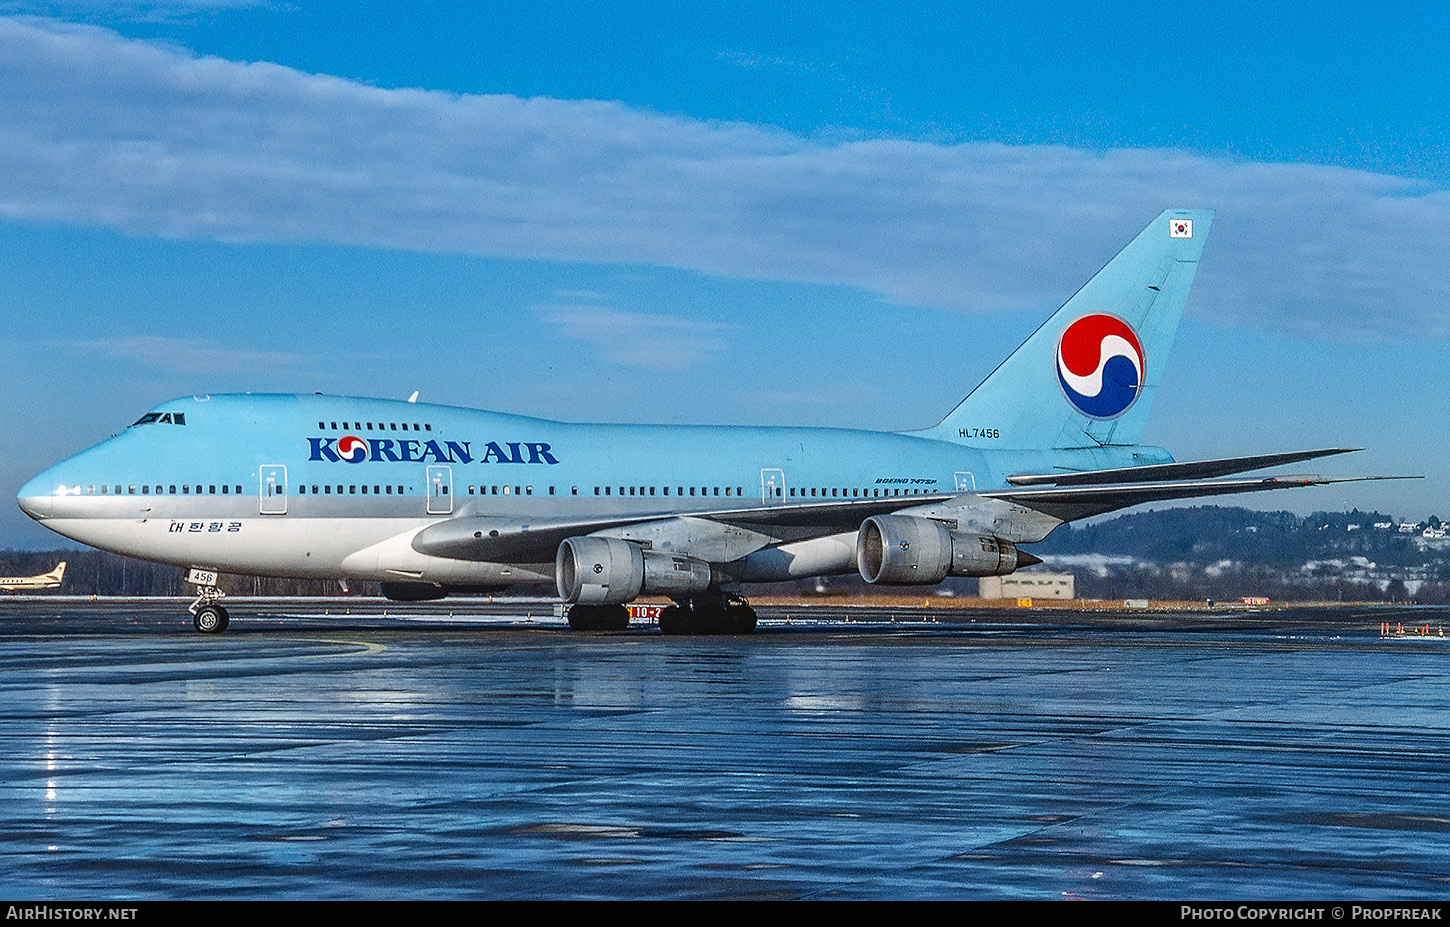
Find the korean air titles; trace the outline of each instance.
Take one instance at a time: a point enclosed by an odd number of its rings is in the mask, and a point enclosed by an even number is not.
[[[474,442],[379,438],[372,439],[350,434],[338,438],[324,437],[309,437],[309,461],[342,462],[354,464],[368,462],[473,464],[536,464],[557,465],[559,461],[552,452],[551,445],[543,442],[506,442],[490,441],[482,443],[475,457]]]

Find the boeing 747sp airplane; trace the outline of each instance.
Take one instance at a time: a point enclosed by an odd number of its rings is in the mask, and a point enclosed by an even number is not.
[[[123,432],[39,474],[19,491],[24,512],[62,535],[105,550],[186,567],[200,594],[191,608],[198,631],[221,632],[229,622],[215,582],[217,572],[380,581],[389,598],[425,599],[523,584],[554,585],[576,629],[620,629],[629,622],[625,604],[644,594],[671,598],[658,623],[664,633],[749,633],[756,614],[738,594],[742,585],[855,572],[875,584],[935,584],[948,576],[1003,575],[1040,560],[1022,549],[1069,521],[1148,502],[1306,486],[1338,480],[1317,476],[1223,478],[1337,453],[1334,449],[1178,463],[1162,448],[1139,444],[1212,218],[1207,210],[1170,210],[1162,213],[936,426],[902,434],[826,428],[570,424],[502,413],[409,402],[313,395],[201,395],[171,401],[149,412]]]

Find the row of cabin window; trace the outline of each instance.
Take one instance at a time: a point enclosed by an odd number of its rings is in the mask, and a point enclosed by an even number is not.
[[[903,489],[889,489],[831,488],[821,487],[819,491],[819,497],[847,498],[873,498],[920,494],[925,490]],[[631,487],[618,487],[618,495],[656,495],[656,487]],[[818,497],[818,488],[789,489],[789,496],[795,498]],[[698,496],[722,496],[721,487],[699,487]],[[697,496],[696,486],[686,487],[676,487],[676,496]],[[743,487],[724,487],[723,496],[732,496],[744,497]],[[602,488],[595,486],[594,495],[611,495],[612,487],[606,486]],[[781,487],[774,487],[774,496],[780,499],[784,495]],[[663,487],[663,496],[671,495],[670,487]],[[575,495],[578,488],[574,487]]]
[[[154,485],[154,494],[186,495],[219,494],[233,494],[231,485],[209,485],[180,485],[179,490],[177,485]],[[86,486],[85,495],[116,495],[153,494],[153,487],[149,485],[131,485],[124,487],[118,484],[113,486],[104,484],[99,486],[93,485]],[[244,488],[240,485],[235,485],[235,494],[241,495]]]
[[[418,423],[384,423],[362,422],[342,422],[339,429],[339,422],[327,422],[319,421],[319,430],[346,430],[359,431],[363,430],[394,431],[400,430],[405,431],[432,431],[431,423],[425,423],[420,426]]]
[[[839,488],[813,488],[789,489],[789,497],[876,498],[920,494],[926,491],[921,489]],[[534,486],[477,486],[469,485],[468,495],[533,495]],[[721,487],[697,487],[681,487],[675,487],[675,496],[722,496]],[[657,487],[619,486],[617,496],[655,496]],[[723,496],[743,497],[745,490],[741,487],[724,487]],[[617,494],[612,486],[594,486],[594,496]],[[776,487],[773,492],[778,499],[784,496],[783,489]],[[671,487],[662,487],[662,495],[671,496]],[[556,495],[556,487],[548,486],[548,495]],[[579,495],[579,486],[572,486],[571,495]]]
[[[533,486],[470,486],[467,491],[471,495],[533,495]],[[138,488],[135,484],[126,487],[116,484],[113,491],[110,485],[86,486],[86,495],[107,494],[137,494]],[[881,489],[846,489],[829,488],[829,497],[882,497]],[[179,494],[218,494],[218,484],[205,485],[189,485],[180,485]],[[656,496],[656,487],[619,486],[618,495]],[[311,484],[310,494],[334,494],[333,485]],[[698,496],[722,496],[721,487],[698,487]],[[393,485],[373,485],[371,491],[373,495],[394,494]],[[883,492],[887,496],[921,494],[922,490],[887,489]],[[178,494],[178,486],[155,485],[154,494]],[[696,487],[676,487],[676,496],[697,496]],[[744,497],[743,487],[724,487],[723,495]],[[594,495],[612,496],[614,487],[595,486]],[[346,494],[359,494],[359,485],[346,486]],[[152,494],[151,485],[141,485],[139,494]],[[219,494],[231,494],[232,487],[222,483]],[[297,494],[308,494],[309,486],[300,483]],[[395,494],[404,495],[405,487],[398,484]],[[338,483],[335,494],[344,494],[344,486]],[[361,485],[360,494],[369,494],[369,486]],[[817,488],[809,488],[809,497],[817,497]],[[819,488],[819,497],[827,497],[827,488]],[[556,495],[556,487],[548,486],[548,495]],[[235,494],[243,494],[242,485],[235,485]],[[579,495],[579,486],[572,486],[571,495]],[[801,488],[798,497],[807,497],[807,489]],[[789,491],[790,497],[797,497],[797,490],[793,487]],[[663,487],[663,495],[670,496],[670,487]],[[775,493],[778,498],[783,494],[777,486]],[[441,493],[447,495],[447,487],[441,487]]]
[[[645,487],[619,486],[617,494],[621,496],[627,495],[632,496],[656,495],[656,487],[652,486]],[[698,487],[698,496],[722,496],[721,487]],[[687,487],[676,487],[676,496],[697,496],[697,487],[692,486]],[[744,496],[744,490],[740,487],[724,487],[723,496]],[[601,487],[594,486],[594,495],[612,496],[614,487],[608,486]],[[661,493],[666,496],[671,495],[670,487],[666,486]]]
[[[533,495],[534,486],[470,486],[468,488],[468,495]],[[620,486],[617,495],[623,495],[655,496],[657,487],[648,487]],[[724,487],[724,496],[744,496],[744,490],[740,487]],[[614,487],[608,486],[603,487],[595,486],[594,495],[614,495]],[[696,495],[696,487],[677,487],[677,495]],[[699,487],[698,496],[710,496],[712,487]],[[571,495],[579,496],[579,486],[571,486]],[[551,485],[548,489],[548,495],[556,495],[556,487]],[[713,495],[721,496],[721,487],[713,487]],[[663,487],[663,495],[667,496],[671,494],[670,487]]]
[[[917,489],[843,488],[838,489],[822,487],[819,490],[819,497],[846,498],[876,498],[909,495],[924,494],[927,490]],[[818,497],[818,491],[816,487],[802,488],[798,491],[793,487],[789,492],[790,497]],[[782,492],[777,488],[776,495],[780,496]]]

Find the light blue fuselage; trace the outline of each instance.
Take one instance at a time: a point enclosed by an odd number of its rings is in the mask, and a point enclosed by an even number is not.
[[[40,474],[20,490],[21,504],[56,531],[94,546],[167,562],[246,572],[343,578],[397,578],[398,570],[345,562],[358,550],[427,524],[464,514],[512,518],[591,518],[658,513],[663,517],[708,511],[997,488],[1011,472],[1097,469],[1170,460],[1162,449],[1138,447],[1022,451],[992,450],[905,434],[821,428],[573,424],[485,411],[407,402],[309,395],[221,395],[180,399],[159,406],[142,422]],[[497,572],[453,570],[449,582],[498,580]]]

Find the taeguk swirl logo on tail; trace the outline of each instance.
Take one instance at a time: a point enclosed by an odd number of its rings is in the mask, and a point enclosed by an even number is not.
[[[1145,360],[1141,344],[1132,329],[1120,319],[1106,314],[1092,314],[1076,320],[1063,333],[1059,342],[1056,361],[1059,382],[1069,402],[1085,415],[1100,419],[1114,418],[1126,412],[1138,396],[1144,376]]]

